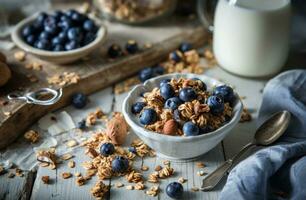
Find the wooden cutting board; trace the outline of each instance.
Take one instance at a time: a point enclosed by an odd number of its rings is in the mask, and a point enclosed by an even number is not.
[[[19,135],[24,133],[30,125],[49,112],[70,104],[71,95],[76,92],[82,92],[86,94],[92,93],[133,75],[143,68],[157,63],[166,57],[168,53],[178,48],[179,44],[184,41],[191,43],[195,47],[203,46],[208,40],[210,36],[199,24],[196,19],[194,20],[173,17],[149,26],[133,27],[116,23],[105,22],[108,28],[108,38],[106,43],[90,55],[88,58],[69,65],[58,65],[42,61],[28,54],[26,60],[22,62],[16,60],[13,55],[18,49],[6,53],[8,57],[8,64],[13,72],[13,77],[8,84],[0,89],[0,100],[7,100],[7,94],[21,88],[25,91],[32,91],[41,87],[48,87],[47,77],[68,72],[75,72],[80,76],[80,80],[76,83],[63,86],[63,95],[60,101],[51,106],[41,106],[14,101],[6,105],[1,106],[0,119],[0,150],[15,140]],[[143,50],[135,55],[130,55],[114,60],[108,60],[105,54],[108,47],[111,43],[118,43],[122,45],[129,39],[134,39],[141,45],[148,43],[152,44],[151,48]],[[30,70],[25,68],[25,65],[35,61],[42,63],[43,67],[41,71]],[[38,82],[31,82],[28,77],[29,74],[35,75],[39,80]],[[61,88],[58,86],[51,86],[54,88]],[[11,115],[5,115],[8,111]]]

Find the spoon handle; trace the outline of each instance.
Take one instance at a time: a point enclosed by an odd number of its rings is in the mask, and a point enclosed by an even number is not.
[[[233,164],[234,163],[251,147],[256,144],[252,143],[250,143],[246,145],[231,159],[229,159],[226,161],[220,166],[210,174],[203,179],[202,184],[202,190],[207,191],[211,190],[217,186],[218,184],[231,168]]]

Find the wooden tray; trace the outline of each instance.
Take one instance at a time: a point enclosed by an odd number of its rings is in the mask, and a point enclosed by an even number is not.
[[[163,59],[172,51],[178,48],[179,44],[184,41],[191,43],[195,47],[199,47],[204,45],[208,41],[209,35],[196,21],[178,19],[174,17],[149,27],[144,26],[140,27],[132,27],[125,25],[113,23],[106,23],[109,34],[106,44],[92,54],[86,60],[81,60],[73,64],[61,66],[39,60],[31,55],[27,55],[26,61],[22,62],[16,61],[13,56],[16,50],[9,52],[5,52],[8,57],[8,63],[13,72],[13,77],[6,86],[0,89],[0,100],[6,100],[7,94],[20,88],[26,91],[30,91],[37,88],[49,86],[47,82],[47,77],[66,72],[74,72],[80,75],[80,81],[74,84],[70,84],[63,86],[63,96],[59,102],[51,106],[30,105],[23,102],[9,102],[9,105],[1,106],[0,119],[0,150],[12,142],[21,134],[25,132],[30,125],[49,112],[53,111],[69,104],[71,95],[76,92],[82,92],[86,94],[92,93],[133,75],[143,68],[157,63]],[[111,61],[105,57],[105,53],[109,45],[114,42],[122,45],[129,39],[135,39],[141,44],[151,42],[152,48],[146,49],[135,55],[125,56],[121,58]],[[32,62],[37,61],[43,64],[43,70],[39,71],[30,70],[25,68],[26,63]],[[33,74],[40,80],[35,83],[28,80],[27,74]],[[5,115],[8,111],[11,115]],[[57,85],[52,87],[59,88]]]

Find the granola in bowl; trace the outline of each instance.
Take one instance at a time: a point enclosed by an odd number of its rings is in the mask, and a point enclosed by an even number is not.
[[[143,84],[135,86],[126,98],[123,104],[123,114],[126,121],[136,135],[155,151],[161,157],[172,160],[188,160],[193,159],[207,152],[216,146],[235,126],[239,121],[243,108],[243,106],[238,95],[229,87],[215,79],[204,75],[188,74],[181,74],[168,74],[150,79]]]

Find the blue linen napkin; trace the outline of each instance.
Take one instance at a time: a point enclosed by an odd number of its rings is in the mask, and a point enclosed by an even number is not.
[[[283,110],[288,110],[292,115],[291,121],[288,129],[283,136],[279,139],[275,145],[260,150],[237,165],[230,173],[226,183],[220,195],[220,200],[237,200],[241,199],[254,200],[261,200],[270,199],[281,200],[285,199],[300,200],[306,200],[306,70],[292,70],[281,74],[269,81],[264,90],[263,101],[259,112],[258,125],[267,119],[273,113]]]

